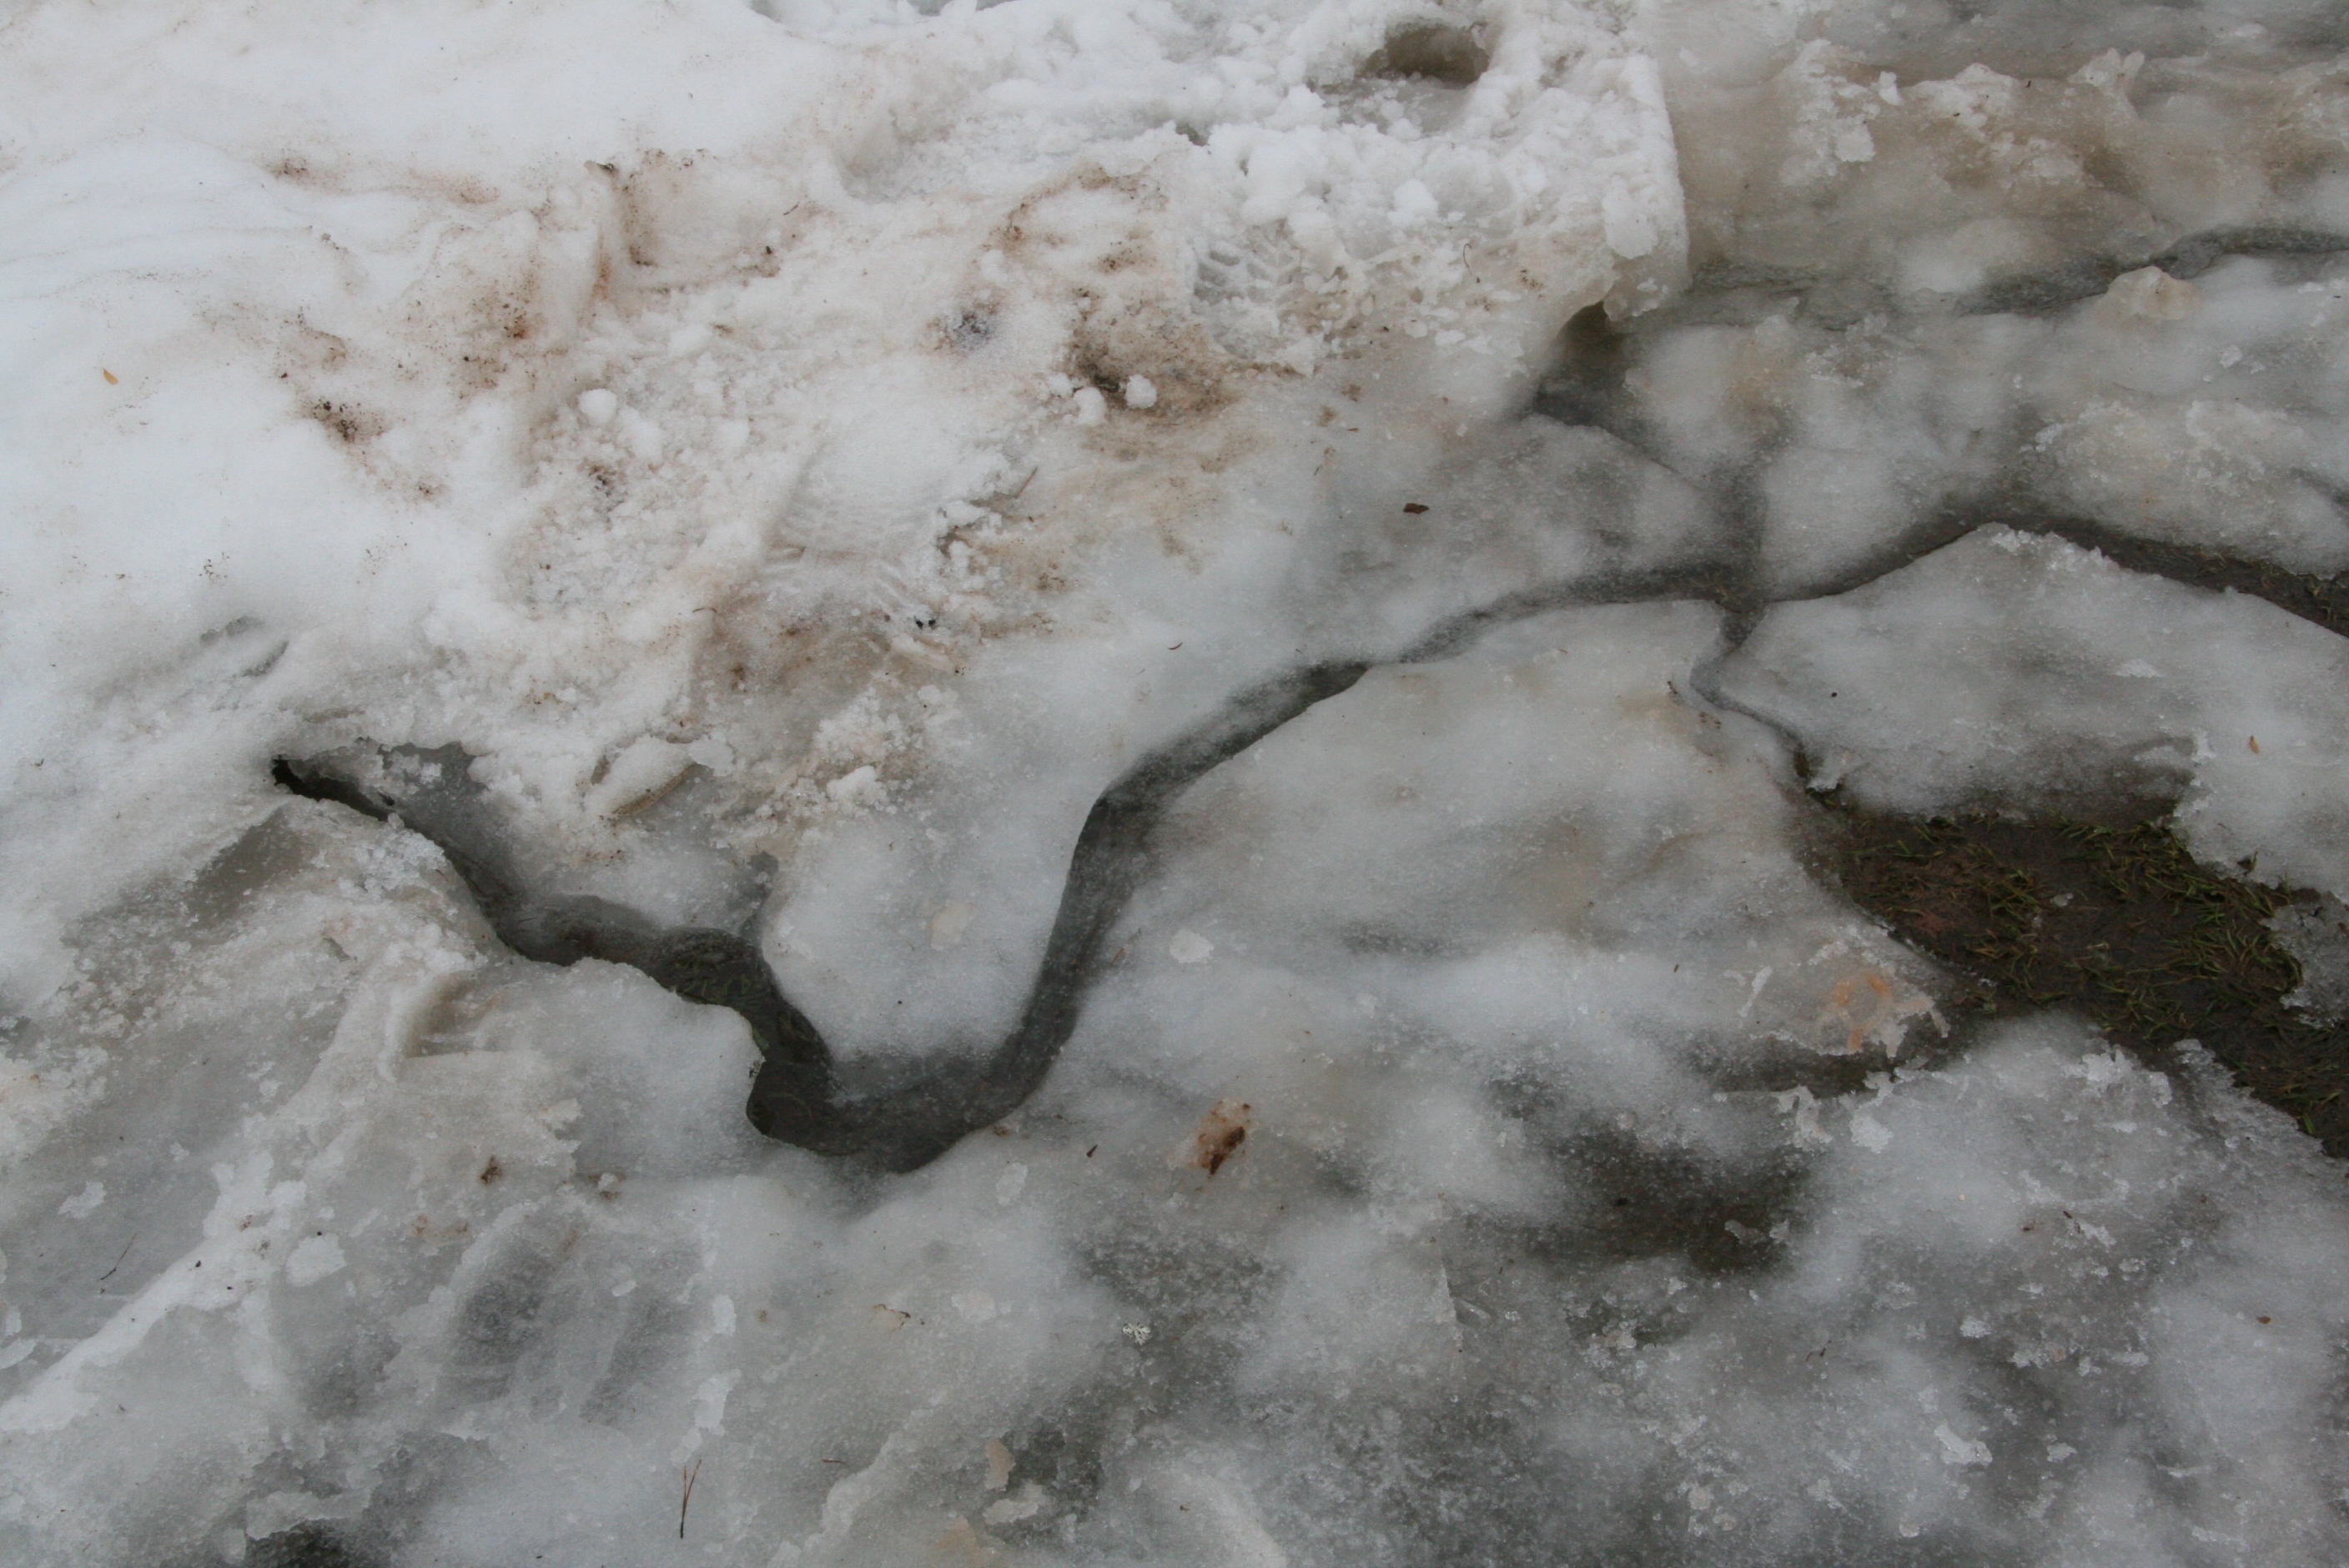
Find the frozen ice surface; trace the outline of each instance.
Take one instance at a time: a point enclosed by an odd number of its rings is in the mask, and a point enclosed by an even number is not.
[[[2157,799],[2205,860],[2328,896],[2282,921],[2313,1012],[2342,1008],[2349,686],[2336,634],[2261,597],[2199,585],[2198,562],[2325,575],[2349,563],[2349,25],[2332,3],[1005,0],[80,6],[50,0],[0,20],[0,1563],[129,1564],[918,1563],[2330,1563],[2344,1561],[2349,1205],[2340,1170],[2188,1043],[2142,1063],[2065,1016],[1957,1016],[1952,977],[1874,924],[1814,869],[1817,789],[1900,812]],[[1027,1005],[1087,815],[1111,784],[1263,683],[1319,665],[1349,679],[1202,777],[1166,809],[1054,1070],[1020,1110],[903,1175],[761,1140],[741,1109],[759,1056],[743,1022],[617,964],[524,962],[426,835],[273,785],[274,758],[459,758],[538,895],[605,899],[658,926],[749,927],[844,1070],[901,1080],[992,1048]]]
[[[1964,807],[2039,807],[2121,794],[2178,799],[2178,823],[2199,855],[2214,862],[2256,860],[2270,877],[2344,896],[2349,880],[2349,644],[2260,598],[2207,591],[2124,569],[2068,542],[1992,527],[1846,595],[1775,607],[1722,674],[1722,690],[1798,738],[1817,763],[1815,786],[1846,785],[1860,800],[1920,814]]]

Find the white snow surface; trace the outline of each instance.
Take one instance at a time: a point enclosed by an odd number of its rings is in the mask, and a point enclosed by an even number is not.
[[[2043,805],[2119,793],[2183,793],[2176,821],[2198,853],[2215,863],[2253,860],[2292,884],[2349,896],[2349,644],[2302,618],[2247,594],[2214,593],[2121,568],[2065,541],[1991,527],[1847,594],[1775,607],[1723,672],[1723,691],[1800,737],[1818,760],[1817,785],[1842,784],[1861,800],[1920,814],[1972,804]]]
[[[2337,635],[2264,598],[2196,585],[2197,552],[2302,574],[2349,567],[2349,30],[2332,4],[1888,0],[412,0],[26,2],[0,14],[0,1563],[203,1564],[2332,1563],[2348,1558],[2349,1191],[2314,1144],[2186,1041],[2156,1070],[2062,1013],[1951,1024],[1955,978],[1877,925],[1816,869],[1816,791],[1908,813],[2158,798],[2211,864],[2349,901],[2349,657]],[[758,1052],[743,1022],[618,965],[520,960],[426,838],[274,786],[271,761],[356,745],[462,746],[532,877],[682,926],[749,920],[781,985],[849,1067],[905,1073],[991,1047],[1022,1014],[1087,813],[1124,770],[1273,676],[1341,662],[1368,673],[1206,774],[1168,811],[1055,1068],[1021,1109],[905,1175],[764,1140],[741,1110]],[[2340,1011],[2337,901],[2287,923],[2313,1007]]]

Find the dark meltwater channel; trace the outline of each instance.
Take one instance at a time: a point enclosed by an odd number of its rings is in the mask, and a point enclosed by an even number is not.
[[[970,1061],[925,1065],[896,1081],[844,1089],[830,1046],[776,984],[750,929],[662,929],[623,904],[591,897],[534,898],[461,747],[378,748],[275,762],[273,777],[288,790],[409,827],[442,850],[502,942],[522,957],[562,966],[590,958],[633,966],[687,1001],[729,1007],[743,1016],[763,1057],[745,1109],[761,1134],[823,1154],[852,1157],[891,1171],[911,1171],[1023,1104],[1044,1078],[1073,1028],[1107,934],[1148,867],[1148,841],[1165,808],[1195,779],[1317,703],[1351,687],[1368,665],[1323,665],[1241,692],[1207,721],[1145,757],[1095,801],[1074,846],[1052,931],[1018,1028],[992,1050]]]

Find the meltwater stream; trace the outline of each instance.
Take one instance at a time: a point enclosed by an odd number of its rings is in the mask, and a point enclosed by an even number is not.
[[[1042,1080],[1072,1030],[1107,936],[1148,865],[1148,840],[1168,804],[1199,777],[1315,704],[1354,685],[1367,665],[1320,665],[1239,693],[1206,723],[1142,759],[1093,803],[1073,849],[1045,956],[1015,1032],[975,1060],[899,1071],[902,1081],[843,1089],[827,1043],[779,988],[756,944],[755,930],[660,929],[636,912],[599,897],[533,898],[460,747],[375,752],[364,781],[351,757],[278,761],[274,777],[291,791],[401,822],[444,851],[502,942],[522,957],[562,966],[588,957],[631,966],[686,1000],[730,1007],[747,1022],[762,1057],[746,1109],[761,1134],[827,1155],[853,1156],[887,1171],[916,1171],[966,1136],[1019,1108]]]
[[[589,957],[631,965],[684,999],[730,1007],[743,1017],[763,1058],[746,1110],[762,1135],[896,1172],[914,1170],[1027,1102],[1068,1040],[1104,954],[1104,943],[1150,863],[1150,840],[1171,802],[1202,776],[1319,702],[1352,687],[1370,665],[1330,662],[1251,686],[1126,770],[1092,804],[1073,845],[1040,964],[1014,1027],[993,1047],[866,1068],[851,1086],[821,1033],[780,988],[758,945],[755,912],[738,929],[668,928],[608,898],[538,895],[462,747],[360,748],[275,762],[275,781],[295,792],[399,821],[441,848],[501,939],[519,956],[562,966]],[[2343,627],[2330,581],[2048,510],[2020,458],[1957,503],[1927,514],[1834,573],[1800,582],[1800,598],[1852,593],[1990,525],[2064,539],[2147,575],[2257,594],[2337,633]],[[1445,655],[1508,622],[1574,605],[1710,599],[1727,611],[1724,644],[1694,676],[1699,692],[1722,703],[1716,672],[1783,593],[1773,594],[1753,473],[1682,474],[1709,497],[1723,550],[1680,567],[1537,583],[1445,621],[1394,658],[1406,664]],[[1631,346],[1794,301],[1799,314],[1817,279],[1714,275],[1667,309],[1619,326],[1594,305],[1570,321],[1531,416],[1609,433],[1670,470],[1674,456],[1630,391]],[[2335,233],[2272,225],[2205,231],[2137,260],[2085,255],[2044,273],[2011,274],[1961,303],[1960,315],[2046,314],[2095,298],[2143,267],[2188,281],[2236,256],[2323,263],[2345,249]],[[1857,319],[1847,296],[1826,314]]]

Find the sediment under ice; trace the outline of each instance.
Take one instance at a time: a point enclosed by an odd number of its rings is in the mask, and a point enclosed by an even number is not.
[[[10,552],[0,697],[0,1560],[132,1564],[744,1563],[2332,1563],[2349,1551],[2341,1437],[2349,1220],[2342,1171],[2188,1043],[2140,1062],[2061,1013],[1958,1016],[1957,980],[1873,923],[1818,867],[1819,792],[1898,812],[2160,799],[2211,863],[2344,898],[2339,636],[2258,582],[2349,567],[2349,31],[2332,5],[1544,4],[830,4],[202,7],[17,7],[0,26],[0,459]],[[880,1127],[908,1085],[975,1083],[1052,982],[1075,1008],[1039,1078],[900,1157],[814,1152],[752,1130],[752,1028],[636,949],[534,947],[516,912],[605,910],[631,932],[739,934]],[[1205,735],[1224,748],[1164,796],[1073,970],[1050,946],[1082,831],[1107,789]],[[439,758],[470,827],[399,794],[279,784]]]

